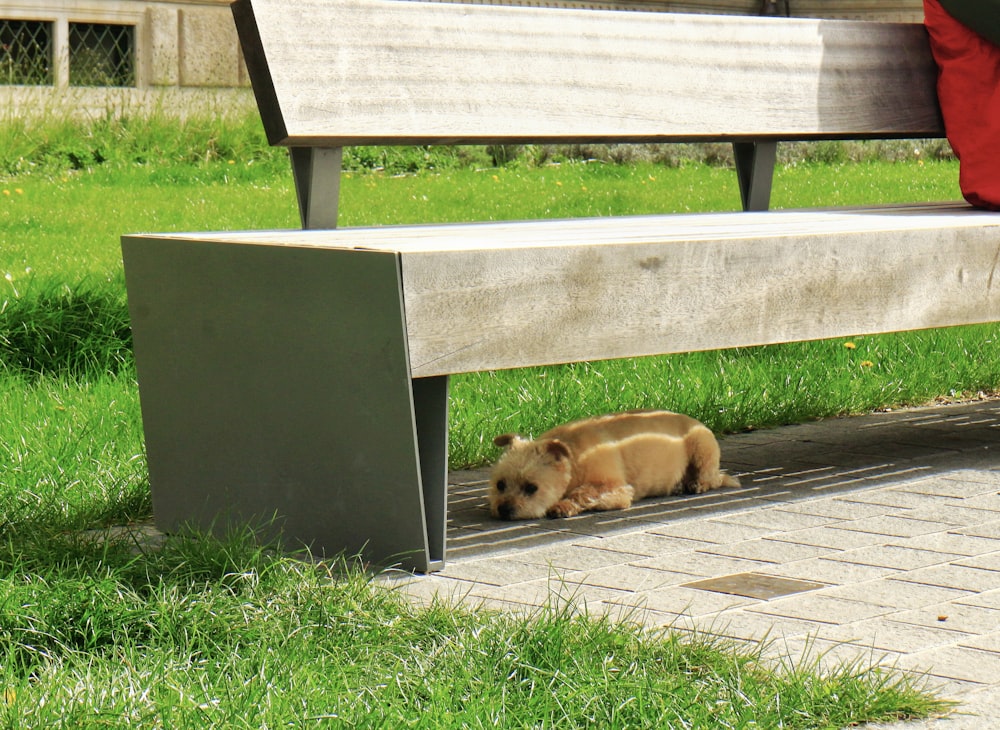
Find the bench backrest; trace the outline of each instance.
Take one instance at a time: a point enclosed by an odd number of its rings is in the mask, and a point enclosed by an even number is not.
[[[944,133],[936,93],[937,72],[923,25],[914,24],[587,10],[384,0],[235,0],[233,10],[247,66],[269,142],[290,147],[301,216],[304,228],[336,228],[341,149],[350,145],[733,141],[744,209],[762,210],[768,207],[777,140],[941,137]]]
[[[943,134],[935,91],[936,71],[923,26],[917,24],[697,15],[374,0],[236,0],[234,10],[245,58],[271,144],[305,146],[573,141],[660,141],[933,137]]]

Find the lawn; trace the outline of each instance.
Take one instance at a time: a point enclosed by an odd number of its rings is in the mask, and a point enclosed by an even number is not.
[[[921,716],[939,707],[907,680],[862,666],[831,673],[766,667],[757,648],[668,633],[654,635],[554,606],[529,621],[438,606],[419,610],[354,568],[285,558],[239,534],[224,540],[179,535],[159,550],[140,550],[128,539],[95,540],[81,530],[148,518],[150,506],[118,241],[125,232],[295,227],[294,191],[284,158],[263,145],[257,122],[115,123],[106,120],[90,126],[0,124],[0,430],[0,721],[6,727],[166,727],[381,726],[838,727],[870,719]],[[736,431],[996,389],[1000,376],[995,340],[1000,329],[992,326],[458,376],[452,380],[452,466],[479,465],[495,457],[491,436],[510,429],[534,434],[557,420],[622,408],[657,406],[689,412],[719,431]],[[585,162],[552,151],[526,150],[512,163],[495,169],[481,150],[409,150],[390,152],[358,150],[343,181],[343,225],[733,209],[739,204],[733,170],[688,158],[672,164]],[[775,204],[784,207],[956,198],[955,161],[905,153],[899,161],[842,162],[839,148],[825,148],[821,159],[786,157],[776,179]]]

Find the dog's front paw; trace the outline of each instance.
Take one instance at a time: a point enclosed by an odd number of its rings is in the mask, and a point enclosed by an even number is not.
[[[571,500],[563,499],[556,503],[547,511],[546,516],[549,518],[563,518],[575,516],[581,512],[580,506]]]

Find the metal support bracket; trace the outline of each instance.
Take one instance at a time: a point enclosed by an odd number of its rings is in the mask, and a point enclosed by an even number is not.
[[[767,142],[734,142],[733,147],[742,203],[744,211],[766,211],[769,207],[776,158],[777,142],[769,141]]]
[[[304,229],[333,229],[337,227],[339,193],[343,148],[290,148],[290,156],[299,207],[301,223]]]

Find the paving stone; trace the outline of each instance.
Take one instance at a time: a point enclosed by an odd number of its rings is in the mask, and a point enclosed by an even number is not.
[[[661,632],[693,634],[697,633],[696,623],[700,619],[687,615],[662,611],[656,611],[644,606],[631,606],[609,604],[603,604],[603,615],[635,625],[640,625],[650,629],[652,635]]]
[[[899,577],[899,582],[909,582],[958,589],[971,592],[983,592],[1000,589],[1000,573],[990,570],[968,567],[952,564],[948,564],[909,571]]]
[[[878,666],[893,666],[901,656],[896,653],[848,643],[830,641],[814,637],[803,637],[799,636],[774,642],[766,647],[764,656],[783,668],[793,666],[812,670],[817,668],[823,671],[832,672],[847,667],[862,671]]]
[[[482,597],[470,597],[463,603],[464,607],[474,610],[486,610],[514,617],[524,621],[533,621],[538,614],[539,608],[528,604]]]
[[[976,636],[969,636],[958,641],[959,646],[987,651],[1000,654],[1000,632],[994,632],[992,633]]]
[[[509,585],[552,576],[555,571],[548,565],[529,563],[519,559],[506,559],[501,557],[465,562],[449,562],[444,571],[428,578],[435,579],[449,579],[494,585]]]
[[[975,555],[954,561],[956,565],[958,565],[1000,572],[1000,551],[983,554]]]
[[[868,490],[842,499],[859,503],[905,509],[907,516],[912,516],[910,510],[931,505],[941,505],[954,502],[956,498],[932,493],[912,491],[899,487]]]
[[[624,565],[586,571],[579,578],[580,582],[589,586],[611,588],[636,592],[652,590],[691,581],[694,576],[690,574],[665,570],[644,568],[633,565]]]
[[[785,532],[771,536],[770,539],[778,541],[796,543],[837,550],[846,550],[870,545],[884,543],[884,536],[867,533],[841,529],[835,525]]]
[[[674,522],[678,519],[684,519],[688,518],[702,520],[716,517],[727,512],[737,511],[756,507],[763,503],[757,493],[751,494],[747,491],[741,496],[732,495],[724,498],[717,492],[710,492],[705,500],[699,503],[690,502],[687,511],[682,515],[662,519],[653,514],[642,516],[646,522],[669,524]],[[684,498],[691,501],[699,497],[694,496]]]
[[[904,547],[889,544],[859,548],[829,556],[831,560],[835,560],[891,568],[898,570],[909,570],[948,562],[962,556],[956,554]]]
[[[400,585],[395,589],[422,605],[428,605],[434,601],[440,601],[450,605],[456,605],[465,603],[470,593],[478,585],[470,582],[446,579],[435,576],[421,576],[418,580]]]
[[[526,551],[520,558],[526,564],[542,565],[563,570],[583,570],[614,565],[623,565],[646,556],[641,554],[616,551],[594,546],[594,541],[586,545],[572,544]]]
[[[696,509],[699,503],[675,500],[674,498],[643,500],[626,510],[592,513],[588,513],[565,520],[566,523],[584,522],[588,523],[586,530],[594,535],[607,534],[622,528],[629,531],[647,529],[650,523],[670,522],[694,517],[699,514]]]
[[[939,479],[913,482],[901,487],[907,490],[939,497],[945,497],[968,498],[990,493],[996,490],[997,482],[992,480],[970,479],[964,478],[953,472]]]
[[[870,455],[877,457],[891,452],[894,462],[901,462],[916,459],[925,459],[930,455],[935,457],[955,454],[954,449],[936,447],[926,441],[915,443],[908,443],[888,437],[883,439],[873,439],[864,443],[857,443],[849,445],[849,450],[854,453]]]
[[[570,579],[564,581],[554,580],[539,580],[508,586],[477,586],[469,595],[474,598],[485,598],[523,604],[538,607],[546,607],[563,609],[568,606],[586,612],[604,602],[627,602],[633,592],[585,585]]]
[[[760,602],[755,599],[676,586],[640,593],[614,603],[623,605],[638,606],[659,612],[680,614],[695,617],[719,613],[728,609],[751,605]]]
[[[655,529],[647,532],[638,532],[630,534],[609,537],[591,545],[591,547],[649,557],[654,557],[695,550],[711,543],[700,540],[696,540],[659,534]]]
[[[840,529],[868,532],[886,536],[907,537],[949,530],[953,526],[946,523],[912,519],[904,516],[890,515],[865,518],[842,523]]]
[[[915,653],[901,656],[898,663],[900,667],[920,670],[932,675],[945,678],[989,684],[995,683],[1000,675],[1000,655],[994,653],[956,647],[939,647]]]
[[[764,603],[749,610],[766,614],[813,621],[826,624],[845,624],[896,612],[896,607],[834,597],[818,593],[805,593]]]
[[[983,537],[993,539],[1000,539],[1000,521],[981,524],[973,527],[956,529],[955,532],[965,535]]]
[[[710,554],[702,551],[691,552],[637,561],[630,563],[637,567],[666,570],[686,573],[693,576],[706,577],[727,575],[746,572],[765,571],[771,564],[762,561],[742,559]]]
[[[728,436],[721,440],[720,447],[728,451],[738,445],[744,447],[759,447],[779,443],[785,443],[797,440],[796,427],[785,429],[767,429],[744,432],[737,435]],[[754,448],[753,451],[759,451],[759,448]]]
[[[534,524],[538,530],[547,530],[554,533],[568,536],[589,537],[597,539],[621,532],[629,532],[641,528],[641,524],[629,517],[629,510],[621,511],[586,513],[570,518],[562,519],[552,519],[544,518],[530,524]]]
[[[766,529],[740,524],[731,523],[721,519],[711,519],[707,520],[693,520],[667,525],[658,526],[649,530],[653,534],[698,540],[703,543],[721,544],[738,542],[758,537],[770,531]]]
[[[1000,493],[991,490],[989,493],[967,498],[963,500],[963,504],[979,509],[984,509],[996,512],[1000,512]]]
[[[817,633],[817,625],[813,622],[790,618],[756,613],[742,609],[734,609],[712,616],[699,618],[695,625],[698,631],[707,634],[757,642],[778,641],[800,636],[813,635]]]
[[[961,705],[944,719],[932,725],[928,724],[928,730],[985,730],[996,726],[997,718],[1000,718],[1000,692],[995,691],[995,685],[991,686],[993,690],[985,689],[980,685],[952,681],[944,687],[942,696],[961,699]],[[893,730],[904,730],[904,728],[893,728]]]
[[[474,470],[454,470],[449,472],[448,479],[449,485],[457,487],[464,486],[476,486],[485,487],[489,480],[489,469],[476,469]]]
[[[842,470],[815,455],[815,447],[811,445],[795,445],[783,446],[781,457],[783,466],[774,472],[768,472],[779,476],[781,482],[789,486],[839,478]],[[792,451],[798,449],[801,454],[803,448],[808,456],[805,460],[798,459]]]
[[[898,573],[896,569],[833,560],[827,557],[821,557],[797,561],[779,566],[772,566],[767,569],[771,574],[806,580],[813,580],[833,585],[842,585],[857,582],[869,581]]]
[[[870,456],[859,460],[859,464],[851,468],[843,467],[827,478],[811,477],[798,479],[787,483],[799,489],[807,488],[816,493],[853,492],[862,488],[892,483],[897,483],[905,479],[916,479],[926,474],[928,467],[886,462],[872,462]],[[822,460],[828,463],[832,455],[824,453]],[[844,462],[843,453],[837,460]]]
[[[973,634],[988,634],[1000,630],[1000,615],[995,608],[964,604],[955,602],[925,607],[896,613],[891,617],[897,621],[931,627],[936,627]]]
[[[960,645],[964,641],[976,638],[974,635],[935,627],[934,628],[895,621],[891,615],[865,620],[845,625],[823,628],[820,635],[825,639],[849,642],[878,649],[900,653],[916,652],[939,646]]]
[[[995,438],[990,437],[986,431],[979,429],[958,429],[953,426],[944,425],[941,429],[907,429],[894,436],[894,440],[906,444],[912,444],[930,449],[939,450],[949,449],[957,452],[972,451],[988,447],[995,443]]]
[[[996,488],[1000,488],[1000,471],[993,469],[964,469],[958,468],[949,471],[944,478],[950,481],[966,484],[983,484]]]
[[[945,532],[906,538],[893,539],[887,542],[892,545],[908,548],[954,554],[958,557],[969,557],[1000,550],[1000,540],[989,538],[966,535],[953,532]]]
[[[449,557],[449,564],[456,562],[455,558],[461,557],[462,561],[506,554],[519,554],[534,547],[556,545],[578,538],[572,533],[538,528],[530,524],[518,523],[501,523],[501,527],[494,524],[486,529],[461,529],[450,528],[447,549]],[[512,524],[508,529],[503,524]]]
[[[704,548],[703,552],[731,557],[781,564],[818,556],[831,553],[831,549],[810,545],[794,544],[770,539],[762,538],[735,543]]]
[[[755,527],[772,533],[809,528],[828,524],[839,521],[831,518],[790,511],[779,508],[765,508],[731,515],[716,521],[725,524],[734,524]]]
[[[960,599],[969,595],[970,591],[956,590],[952,588],[921,584],[900,579],[886,579],[859,583],[828,589],[824,594],[832,596],[903,609],[917,608]],[[911,575],[907,573],[904,577]]]
[[[956,504],[935,504],[925,506],[907,513],[907,517],[914,519],[931,520],[947,523],[954,526],[973,527],[978,525],[997,521],[1000,516],[997,512],[991,510],[974,508],[968,505],[963,500]]]
[[[834,498],[814,499],[783,506],[786,511],[796,511],[843,520],[854,520],[869,517],[881,516],[887,513],[905,513],[908,508],[898,508],[886,509],[881,505],[855,501],[852,496],[843,496]]]
[[[995,590],[993,591],[977,593],[962,599],[957,602],[967,605],[993,609],[1000,611],[1000,591]]]
[[[758,500],[761,504],[786,506],[792,504],[796,504],[804,500],[808,500],[813,496],[811,492],[800,490],[793,490],[778,484],[772,484],[771,486],[759,489],[759,498]]]
[[[641,626],[652,631],[664,630],[673,632],[678,631],[688,632],[693,619],[674,613],[662,613],[658,611],[653,611],[642,605],[630,605],[626,603],[600,603],[587,606],[587,614],[594,617],[604,617],[612,621],[633,626]]]
[[[752,470],[740,476],[741,482],[748,486],[759,488],[771,486],[775,484],[782,485],[787,477],[788,471],[794,471],[795,467],[786,463],[785,468],[768,465],[762,468]],[[804,464],[797,467],[801,470],[808,470],[816,468],[814,464]]]

